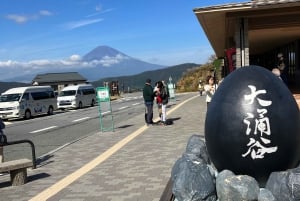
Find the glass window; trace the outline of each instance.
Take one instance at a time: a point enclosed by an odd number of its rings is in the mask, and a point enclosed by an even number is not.
[[[24,93],[22,97],[22,100],[29,100],[29,93]]]
[[[70,90],[66,91],[61,91],[59,94],[59,96],[73,96],[77,93],[76,92],[75,90]]]
[[[21,96],[21,94],[4,94],[0,96],[0,102],[8,102],[19,101]]]

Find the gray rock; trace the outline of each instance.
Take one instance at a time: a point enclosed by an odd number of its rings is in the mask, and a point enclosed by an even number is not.
[[[171,174],[172,180],[176,180],[176,176],[180,170],[180,167],[182,163],[182,161],[186,160],[191,162],[201,164],[199,163],[207,164],[208,160],[209,161],[208,157],[208,153],[206,147],[206,145],[204,141],[201,137],[200,135],[192,135],[189,139],[186,148],[186,152],[183,153],[182,157],[177,160],[173,166]],[[213,175],[214,173],[212,172],[216,171],[214,167],[213,166],[209,166],[211,171]]]
[[[172,191],[178,201],[216,201],[215,179],[214,174],[216,174],[214,167],[208,164],[209,160],[208,154],[204,140],[202,139],[200,135],[192,135],[189,139],[186,149],[186,152],[177,160],[172,169],[171,176],[173,182],[173,186]]]
[[[273,195],[268,189],[262,188],[261,187],[258,197],[258,201],[276,201],[276,199]]]
[[[224,170],[220,172],[216,178],[216,183],[217,185],[223,183],[221,182],[228,178],[236,175],[231,171],[229,170]],[[217,186],[216,186],[217,188],[219,187]]]
[[[209,164],[207,165],[212,176],[213,174],[214,178],[217,178],[218,174],[218,172],[216,168],[212,165]]]
[[[188,143],[186,147],[186,151],[185,154],[189,155],[193,155],[204,160],[204,162],[208,164],[210,162],[209,160],[209,156],[207,151],[206,144],[200,135],[193,135],[189,138]]]
[[[258,199],[259,189],[259,184],[254,178],[247,175],[233,175],[232,171],[224,170],[218,176],[216,180],[216,187],[218,199],[220,201],[255,201]]]
[[[183,157],[177,161],[176,170],[176,174],[173,169],[172,172],[173,186],[172,191],[178,201],[216,201],[215,178],[211,174],[209,168],[207,164],[201,163],[195,163],[189,160],[184,160],[187,158]]]
[[[185,157],[182,156],[182,157],[177,160],[173,166],[172,170],[171,171],[171,177],[174,182],[177,178],[177,177],[180,173],[180,172],[186,168],[185,165],[186,167]]]
[[[288,179],[288,187],[294,200],[300,200],[300,168],[298,167],[299,168],[292,169],[288,172],[290,173]]]
[[[298,168],[287,170],[288,171],[272,172],[268,180],[265,188],[271,191],[275,198],[279,201],[283,200],[288,201],[296,201],[300,200],[300,167],[296,167]]]
[[[224,170],[219,173],[210,161],[205,142],[200,135],[192,135],[189,139],[185,153],[177,160],[172,169],[171,176],[173,183],[172,191],[175,196],[175,201],[259,201],[300,201],[300,166],[294,169],[280,172],[272,172],[265,187],[260,189],[257,181],[252,177],[245,175],[235,175],[231,170]]]

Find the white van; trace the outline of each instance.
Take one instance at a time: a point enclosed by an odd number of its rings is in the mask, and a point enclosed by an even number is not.
[[[33,116],[40,114],[47,113],[52,116],[54,110],[56,110],[56,104],[57,100],[55,96],[54,91],[50,86],[30,86],[28,87],[22,87],[12,88],[8,90],[1,94],[0,99],[0,117],[3,119],[15,118],[19,118],[24,117],[25,119],[29,119]]]
[[[82,108],[86,106],[94,106],[96,102],[96,93],[94,87],[90,84],[83,84],[85,85],[80,85],[68,86],[62,89],[62,91],[58,94],[57,101],[57,108],[59,109],[78,108]]]

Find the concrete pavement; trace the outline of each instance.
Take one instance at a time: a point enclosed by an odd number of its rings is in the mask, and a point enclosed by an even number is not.
[[[144,122],[144,115],[141,114],[120,124],[115,125],[115,132],[106,132],[92,133],[87,137],[71,144],[58,151],[51,153],[40,160],[36,170],[28,170],[28,181],[25,185],[14,187],[10,186],[9,179],[9,175],[0,176],[0,200],[19,201],[21,200],[78,201],[158,201],[170,177],[171,170],[174,164],[184,151],[189,137],[194,134],[203,135],[206,110],[205,96],[200,97],[197,93],[193,93],[193,98],[186,100],[180,100],[184,96],[179,96],[176,101],[171,101],[167,109],[168,113],[168,119],[173,119],[174,124],[169,126],[151,126],[147,127]],[[154,106],[154,116],[157,117],[157,110]]]

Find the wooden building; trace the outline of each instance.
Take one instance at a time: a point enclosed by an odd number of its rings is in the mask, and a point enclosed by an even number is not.
[[[65,73],[54,73],[38,74],[32,81],[32,85],[39,85],[43,86],[46,85],[50,85],[55,91],[60,92],[64,87],[72,85],[75,85],[87,83],[87,79],[80,75],[79,73],[75,72],[67,72]]]
[[[276,65],[278,53],[282,53],[285,59],[286,65],[288,69],[288,78],[290,87],[300,87],[300,0],[253,0],[249,2],[225,4],[200,8],[196,8],[193,10],[207,37],[217,57],[225,59],[225,67],[228,73],[236,68],[251,65],[258,65],[270,69],[274,68]]]

